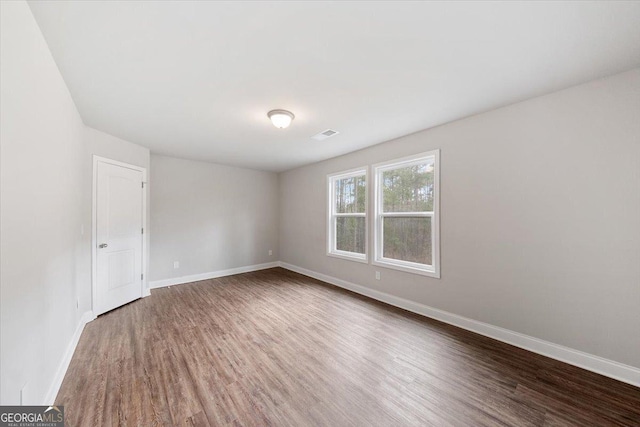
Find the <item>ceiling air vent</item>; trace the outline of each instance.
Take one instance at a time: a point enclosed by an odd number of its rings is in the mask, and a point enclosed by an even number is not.
[[[316,140],[318,141],[322,141],[335,135],[339,133],[338,131],[337,131],[329,129],[326,130],[311,137],[311,138]]]

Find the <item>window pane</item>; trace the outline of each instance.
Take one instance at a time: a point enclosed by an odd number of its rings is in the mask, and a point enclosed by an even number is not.
[[[431,224],[431,217],[383,217],[383,257],[388,258],[424,264],[432,265]]]
[[[336,213],[365,213],[365,207],[366,185],[365,175],[341,179],[335,181],[335,198]]]
[[[383,212],[416,212],[433,211],[434,177],[434,159],[428,159],[422,164],[391,170],[383,172],[382,180],[383,196]]]
[[[365,254],[365,217],[336,217],[336,249],[343,251]]]

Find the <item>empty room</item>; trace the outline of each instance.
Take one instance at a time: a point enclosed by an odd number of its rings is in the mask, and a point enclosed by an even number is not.
[[[640,426],[640,2],[636,1],[454,1],[104,1],[0,0],[0,427],[149,426]]]

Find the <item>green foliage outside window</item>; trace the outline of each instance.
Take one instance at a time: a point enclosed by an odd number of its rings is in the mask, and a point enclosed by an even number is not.
[[[335,212],[339,214],[342,213],[365,213],[366,207],[366,180],[364,175],[341,179],[335,181]],[[342,217],[338,216],[336,219],[336,249],[343,251],[365,254],[365,236],[366,230],[364,217]]]
[[[433,195],[434,185],[433,162],[431,162],[383,172],[383,212],[429,212],[433,211]]]
[[[383,200],[383,212],[387,213],[402,212],[432,212],[434,208],[434,185],[433,162],[427,162],[420,164],[391,170],[383,172],[382,180]],[[384,216],[383,221],[383,257],[431,265],[432,263],[431,218],[422,216],[408,217],[402,217]]]

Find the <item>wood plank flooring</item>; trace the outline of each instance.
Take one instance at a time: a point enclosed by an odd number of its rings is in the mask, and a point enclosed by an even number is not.
[[[65,406],[67,426],[537,426],[640,426],[640,389],[461,329],[394,308],[283,269],[279,268],[154,290],[151,296],[107,313],[86,326],[55,403]]]

